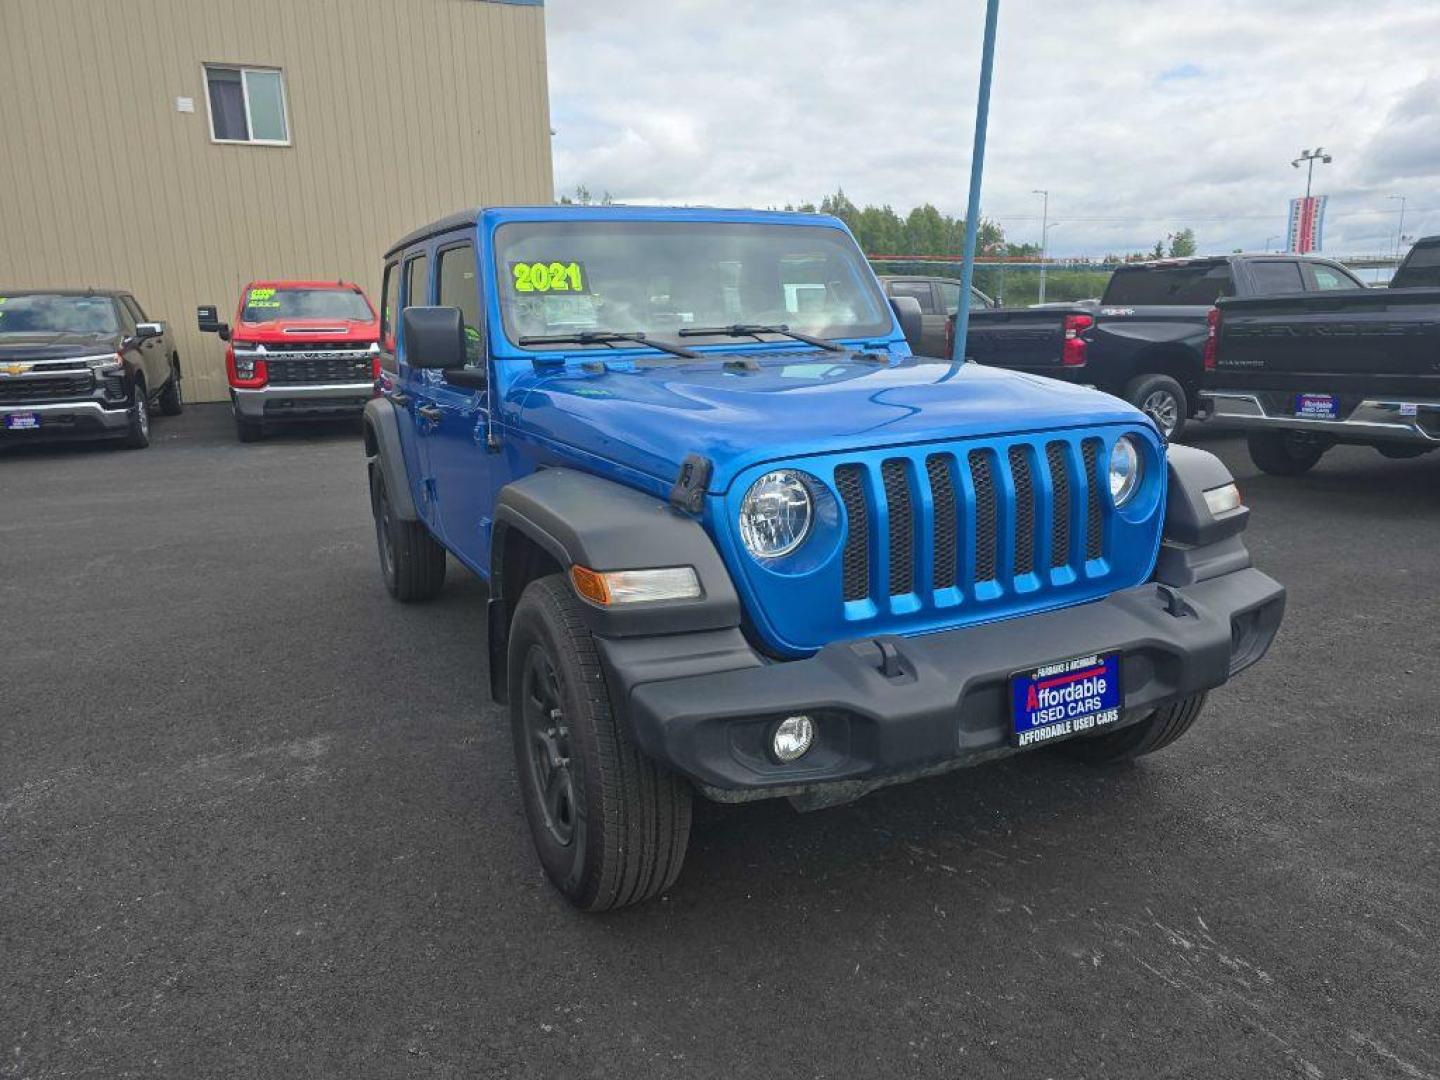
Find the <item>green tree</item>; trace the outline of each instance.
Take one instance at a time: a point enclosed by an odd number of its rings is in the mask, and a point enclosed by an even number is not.
[[[1193,229],[1186,228],[1169,235],[1170,242],[1169,251],[1170,257],[1176,258],[1193,256],[1197,250],[1197,245]]]

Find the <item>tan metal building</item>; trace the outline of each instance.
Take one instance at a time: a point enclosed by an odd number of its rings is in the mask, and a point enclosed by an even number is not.
[[[227,394],[222,344],[195,331],[195,306],[214,302],[229,316],[244,282],[259,277],[352,280],[377,299],[382,252],[408,230],[452,211],[480,204],[551,202],[553,193],[543,5],[537,0],[0,0],[0,287],[116,286],[132,290],[151,317],[167,320],[177,335],[189,400],[223,400]]]

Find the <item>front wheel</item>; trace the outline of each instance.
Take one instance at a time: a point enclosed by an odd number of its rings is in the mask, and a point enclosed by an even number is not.
[[[594,641],[584,622],[581,606],[565,577],[557,574],[532,582],[524,591],[514,617],[508,647],[509,710],[523,805],[536,851],[547,877],[578,909],[600,911],[636,904],[659,895],[673,883],[682,867],[690,830],[692,797],[688,784],[641,753],[614,714]]]
[[[1123,763],[1164,748],[1185,734],[1199,717],[1206,699],[1203,693],[1173,702],[1158,709],[1147,719],[1110,733],[1068,740],[1055,748],[1067,756],[1090,765],[1109,765]]]
[[[1329,448],[1329,444],[1305,432],[1268,430],[1249,432],[1247,443],[1250,455],[1256,466],[1268,474],[1287,477],[1299,476],[1314,467]]]
[[[178,359],[172,359],[170,376],[159,398],[159,405],[161,413],[166,416],[180,415],[184,409],[183,392]]]
[[[1150,417],[1167,440],[1177,440],[1184,430],[1188,414],[1189,404],[1185,391],[1179,382],[1170,376],[1159,374],[1140,375],[1126,387],[1125,398]]]
[[[129,411],[128,424],[123,443],[126,448],[139,449],[148,447],[150,443],[150,417],[148,391],[143,381],[136,379],[132,392],[133,400]]]

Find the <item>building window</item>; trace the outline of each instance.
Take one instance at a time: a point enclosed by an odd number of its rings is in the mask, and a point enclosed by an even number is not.
[[[267,145],[290,145],[285,91],[281,70],[273,69],[206,65],[205,74],[213,141],[219,142],[249,143]]]

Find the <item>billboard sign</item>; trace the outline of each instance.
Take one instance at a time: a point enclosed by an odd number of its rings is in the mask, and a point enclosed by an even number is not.
[[[1327,195],[1291,199],[1290,204],[1289,229],[1288,234],[1290,251],[1302,254],[1323,249],[1323,221]]]

